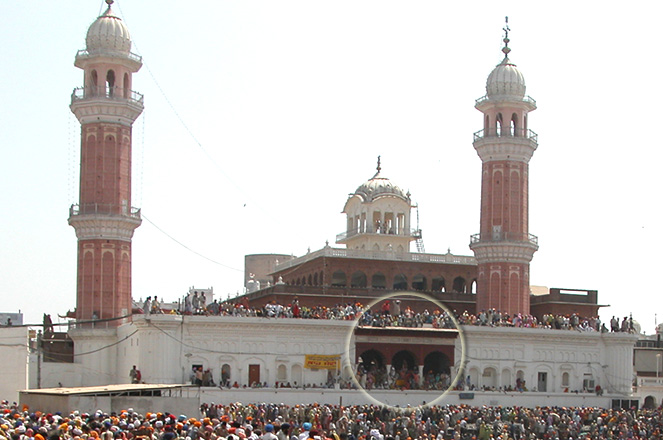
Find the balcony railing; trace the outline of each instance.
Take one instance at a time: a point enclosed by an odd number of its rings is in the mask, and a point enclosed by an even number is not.
[[[76,58],[85,58],[93,56],[103,56],[105,55],[116,56],[119,54],[115,52],[102,52],[91,54],[86,50],[79,50],[77,53]],[[142,56],[130,52],[127,54],[122,53],[121,55],[126,57],[131,60],[142,64]]]
[[[321,257],[356,259],[365,259],[389,261],[408,261],[425,262],[443,264],[455,264],[476,266],[476,259],[471,256],[466,256],[454,255],[450,253],[444,254],[433,254],[402,252],[369,250],[361,249],[342,249],[326,247],[316,251],[312,252],[300,257],[279,263],[275,269],[274,273],[290,268]]]
[[[536,101],[532,98],[530,96],[526,96],[524,97],[523,97],[522,101],[529,103],[535,106],[536,106]],[[490,99],[487,95],[484,95],[483,97],[476,99],[475,104],[476,105],[478,105]]]
[[[353,229],[336,235],[336,243],[359,234],[374,234],[387,235],[410,236],[414,238],[421,238],[421,230],[417,230],[413,229],[408,231],[404,230],[396,232],[392,229],[384,227],[376,227],[370,226],[363,229]]]
[[[84,87],[78,87],[73,90],[71,98],[72,104],[76,101],[98,99],[106,99],[118,101],[125,101],[142,105],[144,97],[141,93],[128,89],[116,87],[94,86],[88,86]]]
[[[89,203],[81,205],[73,204],[70,208],[70,217],[81,215],[93,215],[98,214],[112,216],[126,216],[138,219],[141,219],[141,212],[139,208],[122,206],[115,204],[104,204]]]
[[[538,144],[538,135],[533,131],[529,129],[518,129],[508,128],[503,130],[491,129],[486,133],[485,129],[480,130],[474,133],[474,137],[473,141],[475,142],[478,140],[485,138],[495,138],[499,137],[506,138],[523,138],[528,139]]]
[[[504,232],[500,233],[495,233],[490,235],[484,236],[477,234],[472,235],[470,244],[504,242],[526,242],[538,246],[538,237],[532,234],[528,234],[508,232]]]

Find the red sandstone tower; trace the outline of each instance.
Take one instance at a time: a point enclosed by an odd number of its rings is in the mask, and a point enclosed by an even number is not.
[[[492,308],[511,313],[530,313],[529,263],[538,247],[537,237],[528,233],[528,163],[537,147],[537,135],[528,128],[528,113],[536,109],[536,102],[525,94],[526,87],[524,77],[508,57],[509,51],[508,24],[505,29],[504,59],[489,75],[486,86],[486,95],[476,101],[475,107],[484,114],[484,129],[474,134],[473,145],[482,161],[482,177],[480,233],[472,236],[470,246],[478,262],[477,311]]]
[[[78,240],[77,293],[76,320],[116,318],[130,314],[132,307],[131,282],[131,240],[135,229],[141,224],[140,211],[131,205],[131,156],[132,124],[143,110],[143,96],[131,90],[132,76],[142,65],[141,57],[131,53],[131,40],[127,27],[111,9],[113,0],[106,0],[109,8],[88,28],[85,50],[77,51],[75,66],[84,70],[84,86],[74,90],[70,108],[81,124],[81,148],[79,204],[70,208],[69,224],[74,227]],[[118,326],[121,320],[107,322],[109,326]]]

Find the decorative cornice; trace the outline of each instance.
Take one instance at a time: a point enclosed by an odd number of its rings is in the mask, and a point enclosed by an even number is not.
[[[83,99],[75,99],[73,95],[70,108],[81,124],[97,122],[117,123],[130,127],[142,112],[144,108],[142,101],[123,99],[114,100],[103,97],[91,97]]]
[[[538,245],[528,242],[508,242],[502,241],[500,242],[478,242],[470,244],[470,247],[474,253],[479,264],[504,262],[525,264],[529,264],[533,258],[533,254],[538,250]]]
[[[483,163],[493,161],[514,161],[528,163],[539,145],[531,138],[509,136],[499,137],[500,136],[481,137],[474,141],[473,145]]]
[[[126,241],[130,242],[132,238],[134,231],[142,222],[140,218],[130,216],[95,214],[80,214],[70,216],[68,223],[75,229],[77,238],[80,240],[105,239]]]

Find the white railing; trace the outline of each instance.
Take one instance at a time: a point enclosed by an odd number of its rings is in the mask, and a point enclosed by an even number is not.
[[[480,104],[491,99],[486,95],[484,95],[484,96],[475,100],[475,106]],[[530,96],[526,96],[522,98],[522,101],[529,103],[535,106],[536,106],[536,101],[532,98]]]
[[[360,234],[372,234],[389,235],[406,236],[410,236],[414,238],[421,238],[421,230],[417,230],[413,229],[409,231],[407,230],[403,230],[396,232],[392,229],[388,229],[385,227],[376,227],[376,228],[369,226],[363,230],[359,229],[353,229],[336,235],[336,243],[339,243],[350,237]]]
[[[487,237],[482,237],[481,234],[472,234],[470,244],[482,243],[489,242],[527,242],[533,245],[538,246],[538,238],[536,235],[530,234],[507,232],[503,232],[497,235],[490,235]]]
[[[79,87],[74,89],[71,96],[71,102],[73,103],[80,100],[101,99],[105,99],[119,101],[125,101],[142,105],[144,98],[142,94],[138,92],[118,87],[92,86],[86,86],[84,87]]]
[[[95,56],[102,56],[106,55],[111,56],[116,56],[120,55],[139,63],[142,63],[142,56],[129,52],[130,53],[107,52],[96,52],[92,54],[84,49],[77,52],[76,58],[85,58]]]
[[[527,139],[532,141],[538,144],[538,134],[530,129],[518,129],[506,128],[500,131],[496,129],[492,129],[487,132],[483,129],[478,131],[473,134],[473,142],[486,138],[512,138]]]
[[[139,219],[141,218],[141,213],[140,208],[122,206],[115,204],[107,204],[87,203],[82,205],[76,204],[71,205],[70,210],[70,217],[81,215],[99,214],[113,216],[126,216]]]
[[[449,253],[445,254],[433,254],[402,252],[388,251],[378,251],[355,249],[342,249],[327,247],[322,249],[282,263],[276,266],[275,271],[283,270],[312,260],[321,257],[349,258],[356,259],[369,259],[391,261],[404,261],[425,262],[451,264],[476,265],[477,263],[475,258],[471,256],[460,256]]]

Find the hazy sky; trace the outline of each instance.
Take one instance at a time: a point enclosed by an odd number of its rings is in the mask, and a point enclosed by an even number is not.
[[[348,194],[374,174],[377,156],[381,154],[383,175],[410,192],[419,209],[426,252],[470,255],[469,236],[479,231],[480,160],[472,146],[472,133],[482,128],[482,115],[472,106],[485,92],[485,79],[501,58],[504,16],[509,15],[512,60],[526,77],[527,91],[540,107],[530,115],[529,127],[539,134],[539,147],[530,163],[530,232],[538,236],[540,248],[531,265],[531,284],[551,287],[598,289],[603,320],[632,313],[648,334],[654,331],[654,313],[663,321],[661,234],[660,164],[663,160],[660,130],[662,2],[562,2],[322,1],[120,1],[113,6],[129,27],[134,44],[132,51],[143,56],[144,66],[134,77],[134,89],[145,95],[145,112],[134,125],[133,205],[141,208],[144,220],[133,239],[133,298],[155,295],[174,301],[191,287],[212,287],[220,299],[242,290],[244,254],[281,253],[300,255],[323,246],[346,228],[341,211]],[[83,83],[83,72],[72,65],[77,50],[84,49],[87,28],[103,10],[100,0],[36,1],[4,2],[0,30],[2,126],[0,173],[0,286],[4,312],[24,311],[26,322],[41,322],[41,313],[62,314],[75,307],[76,237],[67,222],[69,205],[78,201],[79,124],[68,107],[72,90]]]

